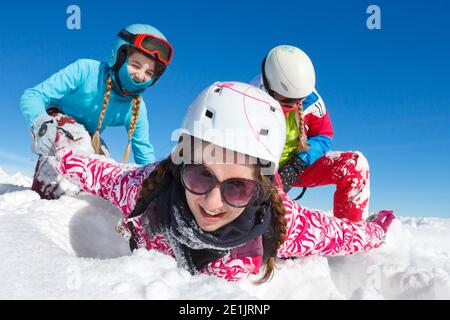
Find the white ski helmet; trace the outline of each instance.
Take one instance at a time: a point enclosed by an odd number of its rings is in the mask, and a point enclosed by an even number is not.
[[[239,82],[215,82],[199,94],[190,106],[185,116],[183,125],[180,132],[180,136],[187,135],[209,142],[217,146],[259,159],[260,163],[265,164],[263,174],[270,175],[275,172],[285,143],[286,131],[285,117],[279,103],[264,91],[251,85]]]
[[[313,64],[307,54],[300,49],[296,47],[288,45],[281,45],[272,49],[263,61],[262,66],[262,75],[264,84],[267,90],[271,90],[287,98],[303,98],[309,95],[314,91],[315,85],[315,73]]]

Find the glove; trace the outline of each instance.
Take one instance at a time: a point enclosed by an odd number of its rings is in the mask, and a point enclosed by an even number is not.
[[[378,213],[371,216],[367,219],[367,222],[371,222],[377,224],[382,228],[385,233],[387,233],[388,229],[389,229],[392,222],[395,218],[393,211],[383,210]]]
[[[46,114],[42,114],[33,120],[31,129],[33,137],[32,151],[36,154],[41,155],[51,155],[53,152],[53,145],[55,141],[56,137],[57,126],[54,118]]]
[[[299,180],[299,176],[304,170],[306,166],[302,160],[296,155],[294,155],[284,164],[279,168],[278,172],[281,178],[283,186],[283,190],[287,193],[292,187],[295,182]]]
[[[56,119],[57,125],[57,132],[53,150],[56,156],[62,150],[67,148],[71,150],[80,155],[91,155],[96,154],[92,146],[91,138],[84,126],[74,121],[69,123],[73,119],[67,116],[63,116]]]

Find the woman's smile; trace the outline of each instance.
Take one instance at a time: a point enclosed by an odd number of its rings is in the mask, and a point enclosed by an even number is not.
[[[203,218],[207,219],[218,220],[223,218],[226,213],[226,211],[221,210],[217,210],[211,211],[205,208],[200,205],[198,205]]]

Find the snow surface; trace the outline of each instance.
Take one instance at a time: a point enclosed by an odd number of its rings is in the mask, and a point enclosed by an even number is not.
[[[279,261],[275,276],[270,282],[257,286],[252,283],[253,278],[236,283],[230,283],[212,276],[192,276],[186,271],[177,268],[175,260],[160,253],[141,249],[131,254],[127,242],[115,233],[115,226],[121,216],[119,210],[102,200],[85,194],[74,197],[65,196],[58,200],[41,200],[37,194],[30,190],[31,179],[20,174],[10,176],[0,169],[0,299],[335,299],[450,299],[450,219],[400,217],[394,221],[383,247],[368,253],[344,257],[307,257]]]

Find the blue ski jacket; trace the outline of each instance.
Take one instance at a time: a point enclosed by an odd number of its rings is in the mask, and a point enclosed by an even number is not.
[[[58,107],[64,114],[74,117],[79,123],[84,125],[87,130],[91,135],[95,133],[103,102],[109,70],[107,63],[89,59],[80,59],[59,71],[46,80],[34,87],[25,90],[20,101],[20,107],[29,127],[37,116],[45,113],[47,108],[54,106]],[[140,110],[131,144],[135,162],[139,165],[155,162],[154,150],[149,140],[149,126],[145,102],[141,98]],[[101,132],[108,126],[124,126],[128,132],[132,114],[131,106],[132,96],[123,96],[111,90],[109,103],[106,112],[100,131]],[[126,137],[124,138],[124,147],[127,143]]]

